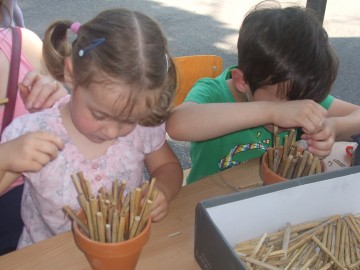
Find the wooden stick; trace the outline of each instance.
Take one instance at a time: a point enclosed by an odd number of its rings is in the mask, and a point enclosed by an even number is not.
[[[84,196],[84,192],[81,185],[80,180],[77,174],[72,174],[71,176],[73,180],[73,182],[78,193],[78,195],[83,194]]]
[[[8,103],[9,99],[8,101],[8,98],[0,98],[0,105],[2,105]]]
[[[118,186],[118,182],[116,179],[113,183],[113,193],[112,191],[113,197],[113,201],[112,199],[113,204],[117,205],[115,204],[117,204],[118,196],[118,191],[119,193]]]
[[[289,133],[288,139],[289,143],[289,148],[290,148],[292,147],[295,140],[296,140],[295,135],[295,129],[291,129]]]
[[[260,266],[266,269],[273,270],[280,270],[280,268],[275,267],[271,265],[260,261],[252,258],[250,257],[246,257],[242,255],[239,254],[239,255],[244,261],[254,264],[258,266]]]
[[[130,239],[136,236],[136,233],[138,229],[141,218],[140,216],[135,216],[134,220],[130,229],[130,233],[129,238]]]
[[[313,254],[310,259],[308,259],[304,265],[299,269],[301,270],[305,270],[309,268],[307,267],[310,267],[312,263],[316,260],[319,255],[318,251],[317,253]]]
[[[78,172],[77,175],[80,180],[80,183],[84,194],[87,200],[89,199],[89,198],[92,194],[92,192],[90,186],[88,182],[85,178],[82,172]]]
[[[289,179],[292,179],[293,177],[296,166],[296,165],[298,162],[298,157],[293,157],[292,162],[291,160],[291,164],[286,177]]]
[[[105,243],[105,229],[103,217],[102,212],[98,212],[96,213],[97,223],[97,227],[99,236],[99,240],[100,242]]]
[[[327,249],[315,235],[314,236],[313,234],[312,239],[327,255],[329,255],[336,265],[341,269],[346,270],[346,268],[342,265],[341,264],[333,254]]]
[[[66,204],[63,208],[63,209],[68,216],[70,216],[71,219],[73,219],[88,237],[90,236],[90,233],[88,227],[82,222],[71,208],[67,205]]]
[[[84,213],[86,214],[87,222],[89,230],[90,236],[91,239],[94,240],[96,239],[95,236],[94,224],[92,215],[90,207],[90,203],[89,201],[85,201],[85,209]]]
[[[96,214],[99,210],[98,204],[98,200],[95,196],[91,196],[89,200],[90,208],[90,214],[92,218],[91,219],[93,224],[94,232],[94,240],[98,241],[99,239],[98,229],[97,222]]]
[[[280,164],[276,173],[281,176],[283,173],[287,159],[284,155],[281,159],[281,160]]]
[[[293,156],[292,155],[288,155],[286,159],[286,161],[283,172],[281,176],[285,178],[288,172],[292,162],[293,158]]]
[[[277,144],[278,132],[278,128],[275,124],[273,127],[273,145],[274,149],[278,149],[279,148],[279,144]]]
[[[322,172],[321,165],[321,163],[319,159],[316,164],[315,170],[315,174],[318,174]]]
[[[334,263],[334,261],[331,261],[329,262],[319,269],[320,270],[326,270],[330,268],[331,268]]]
[[[254,249],[251,255],[251,257],[255,257],[263,243],[266,237],[267,237],[267,233],[264,233],[260,238],[260,239]]]
[[[135,235],[139,235],[137,234],[141,233],[145,226],[148,221],[150,214],[153,203],[151,200],[147,200],[149,201],[146,201],[145,205],[142,210],[140,222],[137,230]]]
[[[313,160],[312,160],[308,175],[312,175],[316,173],[316,166],[319,160],[320,159],[316,156],[314,156]]]
[[[280,163],[281,157],[279,150],[279,149],[276,148],[274,151],[274,159],[273,172],[276,173],[278,169]]]
[[[283,157],[287,157],[289,153],[290,150],[288,138],[288,135],[285,135],[284,137],[283,152]]]
[[[268,166],[271,170],[273,169],[274,159],[274,148],[270,147],[269,147],[267,151],[268,165]]]
[[[135,215],[139,215],[141,210],[141,188],[136,188],[134,194],[134,203]]]
[[[122,180],[122,183],[121,181],[118,197],[118,205],[119,205],[123,202],[125,189],[126,187],[126,180]]]
[[[105,227],[105,239],[106,243],[111,243],[112,239],[112,235],[111,228],[110,224],[106,224]]]
[[[149,188],[144,201],[146,202],[147,201],[151,198],[154,188],[156,182],[156,178],[152,178],[151,182],[150,183]]]
[[[128,196],[130,196],[130,202],[129,206],[130,204],[129,212],[130,216],[129,221],[130,222],[129,225],[131,229],[133,226],[133,224],[135,216],[138,216],[135,213],[135,190],[133,190],[128,193]]]
[[[289,223],[287,223],[285,228],[283,240],[282,246],[282,250],[286,251],[285,252],[285,256],[284,256],[286,259],[290,240],[291,228],[291,224]]]
[[[295,178],[297,178],[301,176],[305,167],[308,157],[309,154],[307,150],[304,150],[302,157],[300,160],[300,163],[299,168],[295,176]]]
[[[118,241],[117,239],[118,239],[119,220],[119,213],[117,209],[115,208],[114,207],[113,212],[114,210],[112,223],[111,228],[112,226],[111,242],[114,243]]]
[[[125,217],[124,215],[120,215],[119,224],[118,233],[117,242],[121,242],[124,241],[124,237],[125,223]]]
[[[337,222],[336,233],[335,248],[335,252],[334,254],[336,258],[339,258],[340,249],[341,233],[341,229],[343,224],[343,220],[341,219],[340,218]]]
[[[310,169],[312,165],[312,161],[310,160],[308,160],[305,165],[303,172],[301,176],[308,176],[310,171]]]

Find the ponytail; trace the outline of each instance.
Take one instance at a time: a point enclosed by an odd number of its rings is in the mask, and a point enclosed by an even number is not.
[[[59,81],[64,82],[64,68],[65,58],[71,55],[72,47],[70,43],[67,39],[67,31],[70,27],[72,23],[71,21],[67,21],[58,21],[49,26],[45,34],[43,45],[43,58],[46,66],[50,73],[55,79]]]

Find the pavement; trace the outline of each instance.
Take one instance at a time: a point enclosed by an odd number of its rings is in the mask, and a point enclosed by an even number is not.
[[[46,27],[56,19],[67,19],[82,22],[89,20],[102,10],[110,8],[122,7],[140,11],[156,19],[161,25],[168,38],[170,50],[173,56],[200,54],[213,54],[220,55],[224,61],[224,66],[236,65],[236,43],[238,31],[245,13],[260,0],[248,0],[159,0],[155,1],[147,0],[47,0],[18,0],[19,5],[23,12],[26,27],[43,37]],[[338,75],[333,87],[332,94],[337,98],[360,105],[360,0],[328,0],[324,20],[324,26],[328,32],[331,43],[335,49],[340,61],[340,67]],[[189,143],[169,141],[169,142],[180,159],[184,169],[190,167],[189,150]],[[285,5],[290,4],[306,5],[306,1],[287,0],[279,2]]]

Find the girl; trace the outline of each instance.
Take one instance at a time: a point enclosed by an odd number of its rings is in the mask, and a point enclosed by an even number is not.
[[[144,180],[143,174],[145,165],[151,177],[156,177],[159,194],[155,200],[151,215],[154,222],[158,221],[166,215],[168,203],[180,190],[182,183],[182,170],[178,160],[165,141],[164,121],[168,114],[176,86],[176,73],[174,65],[168,53],[166,40],[158,24],[144,14],[123,9],[113,9],[101,13],[84,25],[67,21],[58,21],[51,25],[46,32],[44,40],[43,55],[47,67],[53,76],[67,85],[72,95],[64,97],[52,108],[16,119],[4,132],[3,140],[7,141],[25,133],[41,130],[55,134],[64,142],[64,148],[54,142],[52,149],[43,150],[39,147],[39,154],[34,161],[44,168],[37,172],[23,172],[26,179],[22,204],[22,216],[25,226],[18,247],[20,248],[70,229],[70,222],[61,210],[64,205],[79,208],[71,175],[81,171],[90,182],[94,192],[101,188],[110,189],[114,181],[126,180],[129,190],[140,186]],[[14,175],[6,172],[0,183],[0,191],[15,179]],[[78,36],[70,46],[66,38],[68,28]],[[53,152],[59,150],[58,157],[47,163],[53,156]]]

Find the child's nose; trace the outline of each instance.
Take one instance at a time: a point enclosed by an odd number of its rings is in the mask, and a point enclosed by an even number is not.
[[[104,134],[108,140],[111,140],[117,138],[119,136],[119,132],[120,128],[118,125],[114,124],[115,125],[111,125],[105,128],[103,132],[104,132]]]

